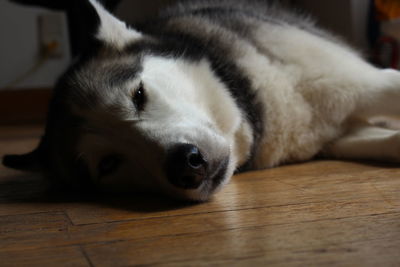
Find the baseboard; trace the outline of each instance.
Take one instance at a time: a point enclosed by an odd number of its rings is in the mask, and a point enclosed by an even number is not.
[[[44,123],[45,121],[48,105],[53,91],[49,88],[41,88],[39,89],[20,89],[0,91],[0,124],[35,124]]]

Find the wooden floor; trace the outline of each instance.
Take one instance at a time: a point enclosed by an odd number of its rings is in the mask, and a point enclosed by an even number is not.
[[[196,205],[180,203],[153,196],[57,196],[46,193],[40,179],[33,175],[0,168],[0,266],[122,266],[145,265],[182,266],[267,266],[400,266],[400,166],[378,165],[333,161],[315,161],[306,163],[239,175],[209,202]],[[41,131],[40,127],[0,127],[0,154],[25,152],[35,146]]]

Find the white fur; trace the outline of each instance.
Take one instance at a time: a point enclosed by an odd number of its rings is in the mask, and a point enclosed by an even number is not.
[[[259,168],[271,167],[283,163],[307,160],[321,151],[327,143],[340,137],[347,130],[344,126],[346,121],[353,117],[367,116],[366,108],[371,114],[384,113],[383,107],[379,105],[378,110],[374,110],[370,103],[380,98],[379,103],[385,103],[387,109],[398,109],[400,82],[397,72],[384,72],[373,67],[364,61],[352,51],[319,37],[293,27],[274,25],[257,28],[255,35],[274,60],[270,60],[249,47],[241,46],[244,51],[238,62],[246,69],[254,84],[254,88],[261,88],[258,92],[267,107],[265,115],[267,119],[265,130],[266,134],[257,161]],[[395,87],[389,85],[397,79]]]
[[[104,9],[104,7],[95,0],[89,0],[93,6],[96,10],[100,18],[101,24],[96,35],[96,39],[97,38],[111,44],[115,47],[121,49],[128,43],[136,40],[142,37],[142,34],[134,30],[127,27],[126,24],[110,14],[109,12]]]

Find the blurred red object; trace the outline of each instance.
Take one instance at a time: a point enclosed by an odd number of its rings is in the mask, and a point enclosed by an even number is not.
[[[375,0],[375,5],[378,19],[382,21],[388,20],[392,20],[398,18],[400,18],[400,0]]]

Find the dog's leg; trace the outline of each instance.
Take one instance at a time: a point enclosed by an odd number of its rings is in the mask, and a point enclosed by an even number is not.
[[[391,161],[400,162],[400,130],[379,127],[383,125],[374,125],[368,122],[372,117],[380,116],[400,119],[400,72],[395,70],[388,69],[384,70],[376,69],[361,80],[360,93],[357,98],[356,103],[356,108],[344,124],[345,134],[333,142],[325,146],[323,150],[323,154],[329,157],[344,159],[366,159],[382,161]]]
[[[364,90],[359,100],[358,106],[353,115],[353,117],[366,118],[379,115],[390,116],[398,117],[400,120],[400,72],[395,70],[389,69],[382,70],[377,70],[378,75],[374,76],[374,81],[369,83],[370,86],[368,90]]]
[[[329,157],[344,159],[366,159],[382,161],[391,161],[400,162],[400,131],[374,126],[364,122],[353,122],[352,127],[349,132],[334,142],[327,145],[323,150],[323,154]]]

